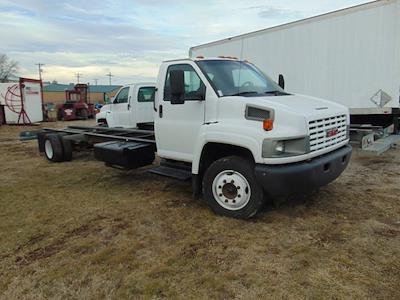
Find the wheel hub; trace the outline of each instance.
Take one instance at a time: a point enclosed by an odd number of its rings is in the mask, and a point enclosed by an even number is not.
[[[237,188],[234,184],[230,183],[226,183],[222,188],[222,192],[225,197],[229,199],[235,199],[237,197],[238,193]]]
[[[50,140],[46,140],[45,143],[45,152],[48,158],[51,159],[52,159],[54,154],[52,145],[51,144]]]
[[[225,170],[218,174],[214,179],[212,188],[214,197],[220,206],[226,209],[231,210],[239,210],[246,206],[250,199],[251,193],[250,186],[246,178],[240,173],[236,171],[230,170]]]

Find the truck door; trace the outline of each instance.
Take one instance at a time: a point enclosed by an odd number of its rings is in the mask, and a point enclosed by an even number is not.
[[[198,138],[200,127],[204,124],[205,112],[205,86],[195,69],[189,64],[177,64],[168,66],[166,74],[162,99],[158,98],[157,107],[157,112],[155,118],[155,131],[157,142],[157,150],[160,157],[190,162],[193,160],[193,155],[195,144]],[[170,99],[171,98],[169,77],[172,70],[180,70],[184,71],[184,77],[185,93],[184,98],[185,102],[182,104],[171,104]]]
[[[137,102],[135,106],[136,112],[132,115],[136,116],[135,123],[150,123],[154,122],[154,107],[155,87],[153,86],[139,86],[137,93]]]
[[[129,100],[129,87],[123,87],[118,93],[114,99],[114,101],[112,105],[111,106],[111,116],[112,124],[108,124],[112,127],[129,127],[130,123],[129,112],[130,107]]]

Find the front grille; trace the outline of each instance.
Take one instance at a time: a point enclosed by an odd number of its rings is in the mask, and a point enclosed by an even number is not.
[[[347,139],[347,134],[346,115],[341,115],[320,119],[314,120],[309,122],[310,146],[310,152],[312,152],[327,148],[334,145],[339,143]]]

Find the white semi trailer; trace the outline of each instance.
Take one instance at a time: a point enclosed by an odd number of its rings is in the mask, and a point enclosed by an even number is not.
[[[400,94],[400,0],[384,0],[372,2],[295,22],[197,46],[190,49],[190,57],[204,56],[211,57],[220,55],[237,57],[253,63],[276,80],[281,73],[285,76],[286,90],[294,93],[310,95],[331,100],[344,105],[350,109],[353,124],[368,124],[385,126],[398,122]]]

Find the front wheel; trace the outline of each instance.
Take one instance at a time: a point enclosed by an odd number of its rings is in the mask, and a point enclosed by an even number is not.
[[[108,127],[108,124],[106,119],[98,119],[97,122],[97,126],[102,127]]]
[[[261,187],[257,182],[254,175],[254,164],[243,158],[235,156],[230,156],[215,161],[206,171],[203,178],[203,193],[206,201],[209,206],[215,213],[235,218],[244,219],[250,218],[256,214],[263,204],[263,191]]]

